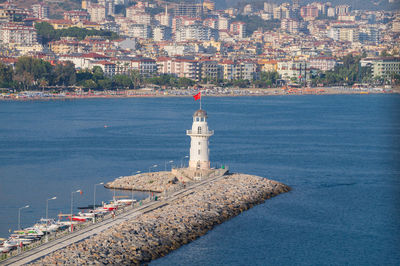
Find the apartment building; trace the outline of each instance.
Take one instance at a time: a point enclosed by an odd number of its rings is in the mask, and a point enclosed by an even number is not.
[[[361,66],[364,67],[370,67],[373,75],[373,77],[381,77],[387,79],[388,79],[394,74],[400,75],[400,57],[378,57],[374,58],[365,58],[360,61]]]
[[[161,74],[170,74],[174,75],[178,77],[185,77],[196,81],[200,81],[200,75],[199,62],[191,58],[179,57],[172,58],[170,57],[157,57],[158,72]]]
[[[35,18],[43,19],[47,19],[49,17],[50,11],[49,7],[46,5],[42,3],[40,3],[32,5],[32,13]]]
[[[7,45],[14,44],[28,46],[37,44],[37,36],[36,31],[34,27],[27,26],[21,25],[23,24],[11,23],[3,23],[5,24],[0,24],[0,41],[4,44],[9,44]]]
[[[304,61],[286,60],[282,60],[284,61],[278,61],[277,66],[277,72],[281,75],[282,79],[289,81],[293,79],[305,82],[304,81],[309,79],[310,77],[310,65],[308,62]]]

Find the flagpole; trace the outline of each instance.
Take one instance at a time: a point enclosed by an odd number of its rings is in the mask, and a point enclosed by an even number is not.
[[[201,108],[202,98],[201,91],[200,92],[200,110]]]

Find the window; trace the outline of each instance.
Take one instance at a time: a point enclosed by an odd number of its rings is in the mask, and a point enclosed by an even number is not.
[[[199,156],[201,152],[201,151],[199,148],[198,153]]]
[[[198,142],[199,147],[201,144],[201,142]]]
[[[200,125],[198,128],[198,134],[201,134],[201,130],[202,132]]]

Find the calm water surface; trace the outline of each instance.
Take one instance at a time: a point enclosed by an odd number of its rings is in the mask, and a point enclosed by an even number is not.
[[[232,171],[263,176],[289,184],[294,190],[270,200],[217,227],[204,236],[165,257],[152,262],[153,265],[229,265],[351,264],[364,265],[372,264],[400,265],[400,251],[399,200],[400,194],[399,177],[400,95],[334,95],[330,96],[296,96],[217,98],[204,98],[203,105],[209,115],[209,126],[216,131],[210,141],[212,162],[229,164]],[[30,208],[21,211],[21,226],[29,226],[45,215],[46,199],[57,196],[57,200],[49,201],[49,216],[55,217],[59,213],[69,213],[71,192],[82,188],[84,195],[74,194],[74,207],[93,203],[93,185],[139,171],[148,171],[149,166],[159,164],[158,170],[163,170],[165,161],[174,160],[177,165],[189,151],[189,137],[185,136],[185,130],[191,128],[191,116],[198,106],[191,98],[156,98],[152,99],[107,99],[30,102],[0,102],[0,237],[7,237],[9,229],[16,230],[17,224],[18,208],[29,204]],[[96,197],[98,202],[111,199],[113,192],[97,186]],[[135,198],[144,198],[146,194],[136,193]]]

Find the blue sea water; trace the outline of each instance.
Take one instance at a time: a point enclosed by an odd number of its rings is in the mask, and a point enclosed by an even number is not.
[[[321,96],[296,96],[203,98],[203,106],[209,114],[209,127],[216,132],[210,140],[212,162],[229,165],[232,171],[257,175],[284,182],[292,187],[292,191],[269,200],[216,227],[204,236],[160,259],[153,261],[152,265],[336,265],[400,265],[400,215],[399,144],[400,128],[399,95],[326,95]],[[163,170],[167,161],[172,160],[179,165],[189,150],[189,139],[184,132],[191,127],[191,116],[198,106],[191,98],[133,98],[128,99],[103,99],[21,102],[0,102],[0,237],[8,236],[8,230],[17,228],[18,208],[29,204],[30,208],[21,210],[21,224],[26,227],[45,215],[46,199],[57,196],[57,200],[49,201],[49,215],[53,217],[61,212],[69,213],[71,192],[82,188],[84,195],[74,194],[74,207],[93,203],[93,185],[139,171],[147,171],[151,165],[158,164],[157,170]],[[97,186],[96,194],[97,202],[111,199],[113,192]],[[136,192],[135,197],[144,198],[145,194]],[[117,191],[116,194],[131,194]]]

